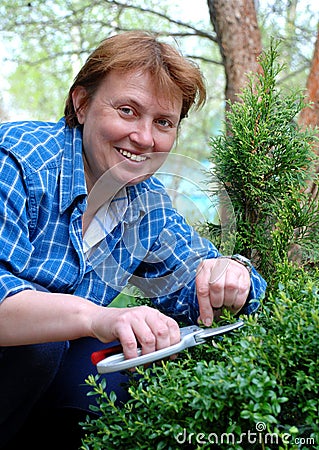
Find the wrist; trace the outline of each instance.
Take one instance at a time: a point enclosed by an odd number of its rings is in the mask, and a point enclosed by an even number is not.
[[[242,265],[248,270],[249,274],[251,274],[252,270],[252,265],[251,261],[247,258],[239,254],[235,254],[233,255],[225,256],[223,255],[218,257],[218,258],[222,258],[234,260],[235,261]]]

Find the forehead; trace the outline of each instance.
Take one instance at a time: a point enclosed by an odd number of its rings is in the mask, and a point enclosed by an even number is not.
[[[134,71],[126,72],[111,70],[102,81],[98,89],[99,94],[111,95],[114,97],[124,97],[127,95],[138,98],[142,101],[145,100],[156,102],[166,108],[181,109],[183,99],[181,90],[177,86],[172,83],[163,84],[160,79],[148,72]]]

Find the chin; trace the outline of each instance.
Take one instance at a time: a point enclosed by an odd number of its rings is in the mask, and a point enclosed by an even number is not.
[[[140,175],[136,174],[131,174],[128,176],[122,177],[123,185],[130,186],[132,186],[142,182],[143,181],[151,177],[154,173],[149,173],[147,174]]]
[[[146,177],[139,177],[133,180],[129,181],[126,185],[127,186],[133,186],[138,184],[144,181],[149,178],[150,178],[151,175],[150,175]]]

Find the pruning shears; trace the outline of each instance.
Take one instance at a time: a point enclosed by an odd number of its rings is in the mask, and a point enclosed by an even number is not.
[[[179,343],[170,346],[166,348],[142,355],[142,350],[138,347],[138,356],[130,359],[125,359],[121,344],[92,353],[91,358],[92,363],[96,366],[99,374],[114,372],[132,368],[142,365],[151,363],[178,353],[188,348],[205,343],[207,339],[222,335],[241,327],[244,325],[244,321],[240,319],[235,322],[223,326],[212,328],[205,328],[193,325],[180,328],[181,339]]]

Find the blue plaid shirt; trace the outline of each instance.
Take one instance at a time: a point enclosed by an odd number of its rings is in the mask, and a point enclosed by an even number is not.
[[[198,235],[175,210],[161,183],[154,176],[135,186],[127,187],[128,206],[121,221],[116,225],[86,258],[83,250],[82,217],[87,205],[87,194],[82,157],[82,134],[79,128],[70,129],[62,118],[58,123],[27,122],[5,123],[0,126],[0,168],[1,172],[0,197],[0,301],[7,297],[24,289],[33,289],[32,283],[38,283],[53,292],[77,294],[101,305],[108,305],[128,283],[138,286],[165,313],[177,319],[196,323],[199,312],[195,289],[196,268],[201,260],[219,255],[215,246]],[[255,309],[266,288],[266,283],[253,268],[250,295],[244,310],[249,314]]]

